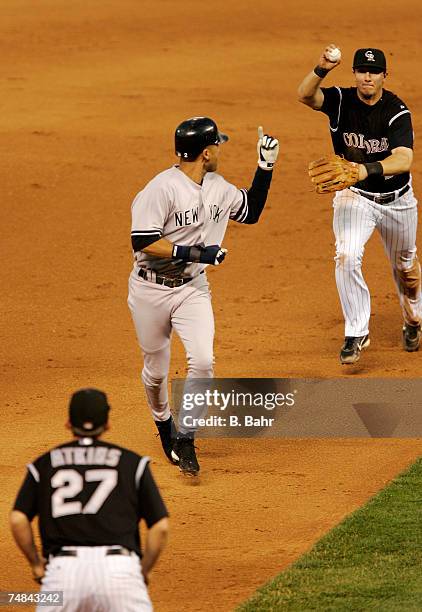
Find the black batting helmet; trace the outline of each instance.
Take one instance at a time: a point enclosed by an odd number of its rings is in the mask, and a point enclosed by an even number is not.
[[[184,121],[176,128],[175,135],[175,149],[176,155],[187,161],[194,161],[208,145],[216,145],[228,141],[228,136],[219,132],[216,123],[211,119],[207,117],[194,117]]]

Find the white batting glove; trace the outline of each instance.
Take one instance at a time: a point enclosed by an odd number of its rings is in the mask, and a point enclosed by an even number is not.
[[[258,165],[261,169],[266,170],[272,170],[275,163],[277,159],[279,151],[279,143],[277,139],[264,133],[261,125],[258,129],[258,137],[259,139],[257,144],[258,160]]]

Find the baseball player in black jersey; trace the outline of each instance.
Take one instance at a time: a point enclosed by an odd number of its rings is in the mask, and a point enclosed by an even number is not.
[[[355,87],[321,87],[322,81],[329,72],[340,64],[340,51],[332,44],[326,47],[313,71],[306,76],[298,88],[299,101],[327,115],[335,153],[345,158],[344,164],[354,168],[357,177],[336,193],[334,199],[334,231],[336,239],[336,281],[345,320],[345,340],[340,353],[340,363],[349,364],[357,362],[362,349],[369,345],[370,296],[361,269],[365,244],[376,228],[379,232],[391,264],[404,319],[403,333],[403,346],[406,351],[418,351],[421,335],[421,273],[416,253],[417,203],[413,193],[410,171],[413,155],[413,132],[410,112],[406,104],[393,93],[383,88],[387,72],[386,59],[382,50],[371,48],[358,49],[355,53],[353,63]],[[335,187],[318,191],[334,191]]]
[[[63,591],[63,608],[43,606],[41,610],[129,612],[153,610],[146,587],[149,572],[157,560],[166,542],[168,527],[167,511],[149,468],[149,459],[126,449],[99,439],[108,426],[109,405],[105,394],[95,389],[83,389],[73,394],[70,404],[68,425],[76,438],[70,442],[56,447],[29,464],[26,477],[18,493],[11,515],[11,527],[14,538],[30,564],[34,579],[42,585],[41,591]],[[42,545],[42,557],[38,552],[34,542],[31,522],[35,516],[39,516],[39,528]],[[149,528],[142,555],[138,523],[142,518]]]

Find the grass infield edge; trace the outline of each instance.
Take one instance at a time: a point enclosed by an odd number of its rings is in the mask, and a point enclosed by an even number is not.
[[[309,610],[365,610],[369,609],[386,610],[422,610],[422,456],[419,459],[360,507],[349,515],[320,539],[311,549],[277,576],[258,589],[252,597],[238,606],[235,612],[273,612],[279,610],[302,612]]]

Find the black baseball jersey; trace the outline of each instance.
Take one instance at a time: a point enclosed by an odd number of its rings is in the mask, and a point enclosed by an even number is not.
[[[138,524],[143,518],[149,527],[168,515],[167,511],[149,468],[149,459],[121,447],[91,438],[81,438],[52,449],[27,466],[28,472],[15,501],[14,509],[23,512],[31,521],[37,514],[44,556],[56,552],[64,545],[82,546],[120,545],[134,551],[141,556],[141,547]]]
[[[359,99],[356,88],[343,88],[335,86],[328,88],[321,88],[324,95],[324,103],[319,110],[329,116],[331,136],[335,152],[350,161],[361,163],[380,161],[391,155],[392,150],[401,146],[413,149],[413,132],[410,112],[406,105],[392,92],[384,90],[380,99],[375,105],[367,105]],[[400,188],[407,184],[410,177],[409,173],[392,176],[372,175],[355,186],[371,192],[389,192]]]

